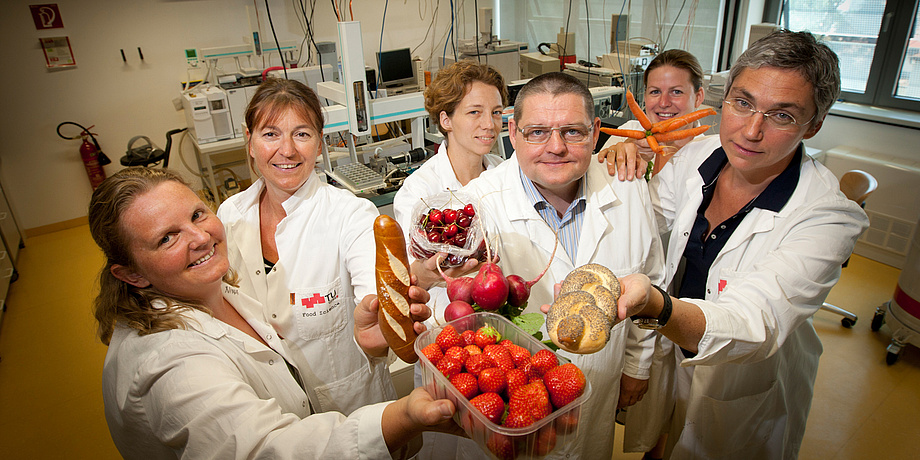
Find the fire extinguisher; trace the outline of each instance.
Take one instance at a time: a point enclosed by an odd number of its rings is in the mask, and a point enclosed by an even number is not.
[[[70,137],[63,135],[60,130],[63,125],[72,124],[82,129],[79,135],[82,139],[82,143],[80,147],[80,155],[84,165],[93,190],[97,188],[106,177],[103,166],[112,162],[102,151],[98,143],[93,134],[88,130],[93,127],[87,128],[73,122],[63,122],[58,125],[57,130],[58,135],[65,139],[76,139],[76,136]]]
[[[99,152],[95,146],[89,142],[89,135],[82,135],[83,141],[80,147],[80,155],[83,162],[93,190],[99,186],[106,177],[105,172],[99,160]]]

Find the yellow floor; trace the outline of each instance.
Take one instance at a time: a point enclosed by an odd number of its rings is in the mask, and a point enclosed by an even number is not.
[[[89,236],[87,225],[28,239],[18,261],[19,279],[11,285],[6,312],[0,325],[0,454],[4,458],[55,459],[59,458],[96,459],[119,458],[110,439],[103,415],[100,386],[101,367],[106,348],[95,338],[91,302],[102,257]],[[920,438],[920,352],[909,345],[894,366],[885,365],[885,349],[891,336],[887,327],[874,334],[869,327],[874,308],[890,298],[900,271],[855,255],[828,300],[857,314],[860,320],[852,330],[842,328],[838,316],[820,311],[813,320],[825,346],[815,391],[815,396],[800,459],[916,458],[916,439]],[[617,453],[614,459],[639,459],[641,455]]]

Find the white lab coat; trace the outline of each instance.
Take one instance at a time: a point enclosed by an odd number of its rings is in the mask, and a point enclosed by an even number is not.
[[[559,283],[576,267],[589,263],[599,263],[609,268],[618,276],[645,272],[656,284],[663,279],[663,253],[654,219],[647,187],[645,181],[621,182],[609,176],[605,167],[592,158],[587,174],[586,207],[576,260],[571,260],[560,244],[547,275],[533,286],[526,312],[540,312],[540,305],[553,303],[553,284]],[[629,320],[614,325],[608,345],[597,353],[585,355],[557,352],[580,367],[592,387],[592,397],[582,406],[578,437],[564,446],[558,446],[551,456],[592,459],[609,459],[612,454],[614,439],[614,422],[621,372],[637,378],[647,378],[652,352],[651,334],[637,329]],[[484,217],[487,231],[500,256],[500,265],[505,275],[516,274],[528,280],[535,278],[547,264],[556,242],[555,235],[529,202],[521,183],[518,158],[514,156],[471,182],[463,190],[481,198],[480,215]],[[632,346],[627,347],[627,335]],[[548,339],[544,326],[544,338]]]
[[[792,459],[797,458],[813,393],[813,387],[822,346],[811,321],[840,275],[842,264],[850,254],[860,233],[869,225],[864,211],[840,192],[838,181],[828,169],[804,154],[798,185],[788,202],[779,212],[755,208],[743,219],[715,260],[709,272],[705,299],[681,299],[701,306],[707,325],[696,356],[686,360],[676,347],[675,364],[686,367],[678,369],[675,413],[668,440],[671,459],[699,458],[716,459]],[[719,136],[712,136],[683,147],[650,183],[660,223],[671,230],[667,256],[667,281],[673,279],[703,196],[698,166],[721,145]]]
[[[188,329],[174,329],[141,336],[133,329],[117,324],[106,355],[103,371],[103,395],[106,418],[112,438],[121,455],[129,459],[220,458],[390,458],[380,425],[385,403],[363,408],[347,416],[333,412],[311,415],[307,396],[297,383],[285,362],[289,350],[272,328],[249,312],[258,310],[257,301],[224,284],[224,296],[270,347],[199,310],[185,310]]]
[[[407,178],[394,197],[393,204],[395,217],[406,234],[407,244],[409,240],[408,232],[412,224],[412,213],[415,208],[423,199],[449,190],[456,191],[462,187],[454,172],[447,154],[446,142],[442,142],[439,147],[438,153],[433,156]],[[429,324],[444,323],[444,310],[449,303],[446,288],[442,286],[436,286],[429,289],[430,299],[428,305],[433,312]],[[483,158],[483,165],[486,170],[491,169],[503,161],[498,155],[486,154]],[[414,260],[410,253],[410,259]]]
[[[312,401],[319,412],[336,411],[348,414],[361,406],[396,398],[395,392],[385,359],[369,359],[354,340],[354,311],[357,300],[376,292],[374,270],[376,253],[372,227],[378,211],[370,201],[356,197],[350,192],[330,186],[311,173],[304,185],[283,203],[287,216],[277,225],[275,237],[279,259],[270,273],[265,274],[259,231],[259,197],[264,187],[264,179],[259,179],[245,191],[231,197],[220,206],[218,214],[226,229],[230,263],[240,274],[240,289],[263,304],[254,315],[273,326],[294,348],[293,359],[297,363]]]

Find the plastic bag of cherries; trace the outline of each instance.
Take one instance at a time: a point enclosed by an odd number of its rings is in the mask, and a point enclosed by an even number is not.
[[[446,253],[447,257],[441,261],[441,266],[445,268],[463,265],[470,256],[481,261],[486,261],[486,239],[479,221],[481,217],[471,197],[460,192],[448,191],[422,199],[415,207],[412,214],[412,227],[409,231],[409,250],[411,255],[417,259],[427,259],[440,252]]]

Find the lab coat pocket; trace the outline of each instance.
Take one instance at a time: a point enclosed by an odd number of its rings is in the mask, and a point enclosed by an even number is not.
[[[693,446],[695,456],[724,459],[768,459],[781,457],[783,446],[769,443],[776,433],[783,433],[786,417],[783,403],[780,399],[779,386],[775,380],[768,389],[761,393],[730,400],[720,400],[702,395],[697,403],[691,406],[692,416],[688,413],[688,419],[692,420],[685,426],[678,444],[685,446]]]
[[[296,325],[299,339],[309,341],[337,333],[349,324],[349,316],[353,315],[354,303],[351,296],[347,296],[341,286],[341,278],[338,278],[325,286],[301,288],[292,294],[292,304],[294,320]]]
[[[389,376],[388,368],[384,360],[374,366],[372,373],[366,366],[362,366],[356,371],[343,379],[315,388],[316,402],[322,412],[337,411],[346,415],[363,406],[389,400],[396,399],[395,389]]]

